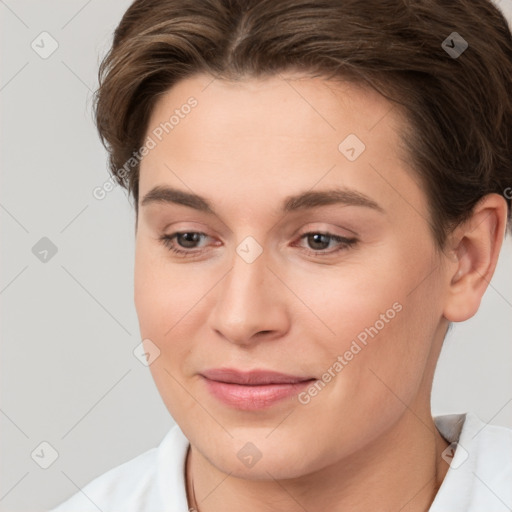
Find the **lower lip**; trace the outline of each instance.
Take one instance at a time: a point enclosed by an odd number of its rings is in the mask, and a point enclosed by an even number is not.
[[[290,397],[295,396],[302,390],[313,382],[313,380],[304,381],[291,384],[243,385],[220,382],[204,378],[210,393],[222,402],[232,407],[243,410],[255,410],[267,408],[280,401]]]

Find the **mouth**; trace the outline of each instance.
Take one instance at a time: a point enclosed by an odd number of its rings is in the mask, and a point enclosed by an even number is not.
[[[267,408],[285,399],[296,396],[299,392],[317,379],[313,377],[292,375],[266,370],[254,370],[246,372],[233,369],[211,369],[200,373],[210,393],[222,403],[231,407],[242,410],[255,410]]]

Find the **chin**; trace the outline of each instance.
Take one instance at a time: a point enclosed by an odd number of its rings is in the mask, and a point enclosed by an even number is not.
[[[246,466],[237,458],[233,459],[232,457],[226,458],[224,454],[218,459],[214,457],[209,461],[214,465],[222,472],[236,478],[251,480],[291,479],[299,477],[310,472],[311,468],[302,466],[306,461],[299,457],[296,450],[290,450],[289,458],[286,454],[268,454],[263,453],[262,456],[252,467]],[[302,465],[297,464],[301,462]]]
[[[250,480],[289,479],[302,476],[321,467],[321,456],[315,457],[315,454],[309,451],[304,443],[297,444],[292,442],[283,443],[281,439],[264,439],[269,434],[267,430],[259,435],[244,435],[244,431],[238,431],[233,440],[217,443],[215,447],[210,444],[196,446],[197,450],[214,466],[220,471],[233,477]],[[303,446],[305,449],[297,449],[297,446]]]

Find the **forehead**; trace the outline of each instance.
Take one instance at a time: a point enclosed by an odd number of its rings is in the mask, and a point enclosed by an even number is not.
[[[281,74],[263,78],[249,78],[233,81],[214,79],[207,75],[196,75],[179,82],[159,98],[154,107],[148,128],[148,132],[169,120],[175,110],[179,115],[182,108],[188,112],[187,102],[193,97],[198,104],[187,114],[173,121],[172,131],[179,134],[178,125],[187,125],[186,118],[194,119],[194,129],[208,135],[212,141],[223,136],[222,130],[235,129],[237,138],[249,135],[253,138],[285,135],[294,140],[317,138],[329,140],[342,137],[347,130],[358,132],[362,136],[383,122],[387,130],[397,126],[398,111],[384,98],[371,88],[365,88],[354,83],[307,77],[299,74]],[[217,128],[213,131],[212,124]]]
[[[243,204],[249,205],[248,201],[278,201],[297,190],[338,184],[360,190],[382,204],[391,206],[402,201],[402,195],[415,195],[419,205],[425,200],[415,183],[402,158],[399,130],[403,128],[403,121],[398,110],[374,90],[346,82],[337,82],[297,75],[282,75],[259,79],[245,79],[238,81],[218,80],[206,75],[197,75],[179,82],[159,98],[152,112],[146,135],[154,140],[156,146],[141,160],[140,197],[156,184],[168,184],[190,189],[206,198],[215,194],[220,201],[235,200],[234,192]]]

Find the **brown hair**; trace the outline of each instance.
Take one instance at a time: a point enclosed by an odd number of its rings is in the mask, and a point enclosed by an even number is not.
[[[116,181],[132,193],[138,213],[139,164],[133,156],[143,144],[150,115],[157,99],[178,81],[197,73],[207,72],[216,78],[231,80],[267,76],[289,70],[299,70],[306,74],[351,81],[372,87],[398,106],[408,123],[401,134],[412,167],[419,177],[429,201],[432,232],[439,247],[443,246],[449,229],[468,219],[475,205],[484,195],[494,192],[505,196],[508,206],[508,224],[511,229],[512,165],[512,35],[503,14],[488,0],[222,0],[136,0],[128,8],[115,32],[112,46],[99,68],[99,86],[94,99],[96,122],[101,139],[109,153],[109,167]],[[126,172],[128,160],[132,162],[130,172]]]

